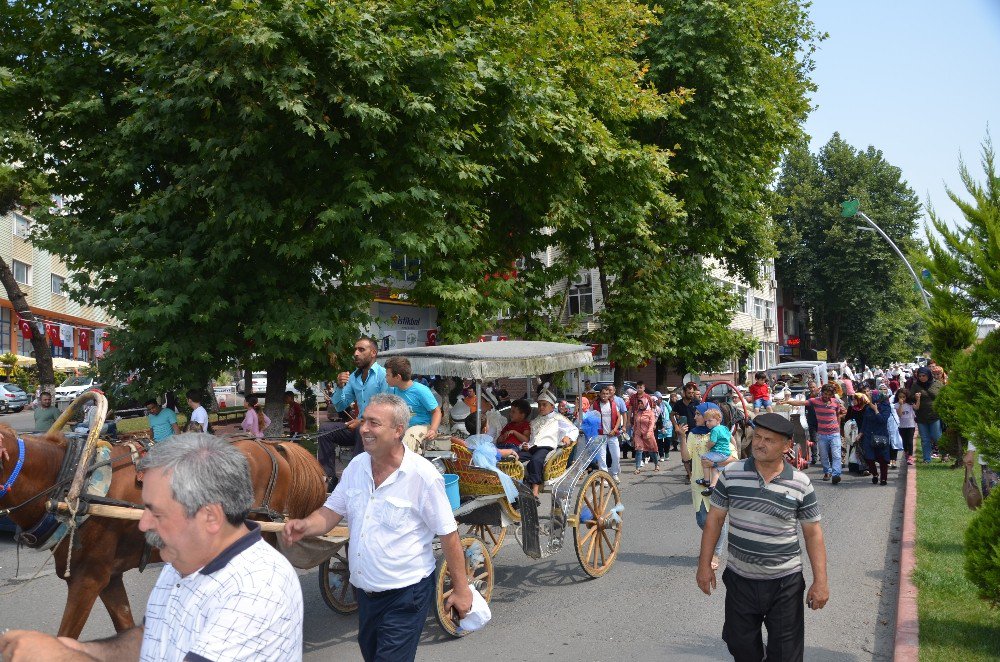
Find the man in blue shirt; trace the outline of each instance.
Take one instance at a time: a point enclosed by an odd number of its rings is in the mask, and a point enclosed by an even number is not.
[[[331,397],[331,404],[338,412],[342,412],[355,402],[358,408],[358,418],[347,423],[345,427],[326,433],[318,438],[318,460],[325,470],[331,490],[336,481],[334,450],[336,446],[353,446],[355,455],[363,451],[360,433],[361,418],[369,400],[373,395],[389,391],[385,376],[385,369],[375,361],[378,353],[377,345],[369,338],[361,338],[355,343],[353,357],[356,368],[353,372],[342,372],[338,375],[336,386]]]
[[[144,404],[147,411],[147,418],[153,434],[153,438],[154,442],[164,441],[174,434],[179,434],[180,432],[177,422],[176,412],[169,408],[162,408],[157,401],[151,399]]]
[[[395,356],[385,362],[386,381],[389,386],[389,392],[400,397],[409,407],[411,414],[403,441],[410,449],[416,451],[425,440],[432,439],[437,436],[442,416],[441,407],[430,388],[412,379],[412,368],[408,358]]]

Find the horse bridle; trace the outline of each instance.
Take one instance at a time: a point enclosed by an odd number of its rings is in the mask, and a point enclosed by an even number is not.
[[[6,496],[10,491],[19,476],[24,463],[25,451],[25,444],[23,438],[17,437],[18,451],[18,459],[7,480],[2,484],[0,484],[0,498]],[[9,454],[4,445],[2,439],[0,439],[0,476],[2,476],[4,468],[3,463],[4,458],[9,459]]]

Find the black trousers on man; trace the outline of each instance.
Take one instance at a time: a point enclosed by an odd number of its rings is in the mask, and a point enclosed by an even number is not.
[[[534,447],[527,450],[519,450],[518,453],[520,461],[527,461],[527,465],[525,469],[525,482],[529,485],[540,485],[544,483],[544,465],[546,457],[553,449],[548,447]]]
[[[725,618],[723,637],[735,662],[760,662],[765,659],[765,650],[762,637],[761,624],[766,628],[768,635],[766,651],[766,662],[802,662],[804,653],[804,600],[805,582],[801,572],[777,579],[765,580],[747,579],[727,568],[721,577],[726,587]]]
[[[356,454],[361,443],[359,427],[354,430],[347,428],[345,424],[338,422],[327,422],[322,424],[317,441],[317,458],[325,473],[329,482],[336,483],[336,450],[337,446],[354,448]]]

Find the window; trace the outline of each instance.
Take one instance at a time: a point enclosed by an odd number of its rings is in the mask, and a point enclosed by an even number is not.
[[[793,311],[785,309],[784,312],[784,331],[786,336],[797,335],[795,330],[794,319],[794,315]]]
[[[65,295],[64,289],[65,281],[64,277],[53,274],[51,276],[51,290],[53,294],[61,295]]]
[[[19,340],[18,344],[17,353],[22,356],[32,356],[34,350],[31,341],[24,338],[23,336],[19,335]]]
[[[749,314],[749,289],[746,287],[733,284],[733,290],[737,297],[737,304],[736,311],[742,313]]]
[[[32,284],[31,279],[32,266],[17,260],[13,260],[12,265],[12,269],[15,279],[18,283],[30,286]]]
[[[766,364],[767,356],[766,343],[761,342],[757,350],[756,355],[756,366],[755,370],[765,370],[767,366]]]
[[[773,323],[774,317],[774,308],[771,302],[765,300],[764,305],[765,305],[764,316],[765,321]]]
[[[0,353],[6,353],[10,351],[11,347],[12,319],[12,313],[10,309],[4,308],[0,308]]]
[[[753,300],[754,310],[753,314],[755,319],[761,320],[765,319],[765,311],[768,307],[768,302],[755,296]]]
[[[14,235],[24,239],[28,239],[31,227],[31,220],[19,214],[15,213],[13,215],[14,219],[13,228]]]
[[[392,261],[390,267],[394,277],[399,281],[408,282],[414,282],[419,279],[421,272],[419,259],[412,259],[401,253],[396,253],[395,257]]]
[[[775,343],[767,343],[767,367],[773,366],[778,363],[777,358],[777,351]]]
[[[593,314],[593,289],[591,280],[589,275],[584,276],[580,276],[573,282],[569,292],[568,301],[569,311],[570,315],[589,314]]]

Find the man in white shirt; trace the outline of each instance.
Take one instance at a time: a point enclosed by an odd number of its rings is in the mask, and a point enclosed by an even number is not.
[[[454,590],[445,603],[446,609],[456,611],[461,619],[471,611],[472,596],[465,573],[465,558],[452,511],[444,489],[443,477],[431,463],[408,449],[402,441],[410,416],[409,406],[395,394],[373,394],[365,409],[360,430],[365,451],[352,460],[325,504],[304,519],[287,522],[283,534],[284,543],[289,546],[306,536],[323,535],[347,517],[352,539],[349,547],[350,581],[355,588],[359,606],[359,646],[366,662],[389,660],[401,662],[413,660],[434,592],[434,571],[436,566],[431,543],[439,536]]]
[[[0,651],[5,662],[20,660],[107,661],[186,662],[253,660],[281,662],[302,660],[303,603],[299,578],[285,557],[262,540],[259,524],[245,520],[253,504],[253,488],[245,455],[224,441],[208,434],[182,434],[173,436],[170,443],[155,445],[139,467],[145,472],[143,486],[144,511],[138,525],[166,563],[149,598],[143,624],[104,640],[84,642],[27,631],[10,631],[0,638]]]
[[[562,435],[559,422],[559,416],[555,413],[556,399],[551,392],[544,390],[537,396],[538,415],[531,425],[531,435],[528,442],[524,443],[519,453],[520,460],[527,462],[525,473],[525,483],[531,486],[533,494],[538,497],[540,487],[544,481],[544,465],[547,455],[558,446]]]
[[[186,432],[208,432],[209,422],[207,411],[202,405],[202,394],[196,389],[191,389],[186,394],[188,406],[193,410],[186,428]]]

